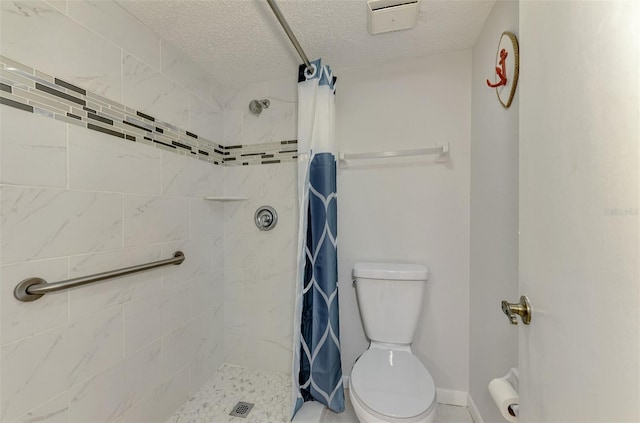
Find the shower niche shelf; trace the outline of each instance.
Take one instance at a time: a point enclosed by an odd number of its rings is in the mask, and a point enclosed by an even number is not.
[[[232,196],[205,196],[204,199],[210,201],[226,202],[243,201],[248,200],[248,197]]]

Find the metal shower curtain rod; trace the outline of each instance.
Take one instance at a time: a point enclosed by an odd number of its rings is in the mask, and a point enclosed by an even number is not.
[[[314,70],[307,56],[298,41],[296,37],[276,3],[275,0],[266,0],[284,30],[306,66],[307,70],[313,74]]]

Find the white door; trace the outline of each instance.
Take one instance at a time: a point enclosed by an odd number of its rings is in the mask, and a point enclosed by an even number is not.
[[[640,1],[580,1],[522,1],[520,7],[520,43],[521,65],[520,98],[520,293],[529,296],[533,309],[531,326],[519,325],[520,422],[640,422],[639,316],[640,312],[639,233],[640,57]]]

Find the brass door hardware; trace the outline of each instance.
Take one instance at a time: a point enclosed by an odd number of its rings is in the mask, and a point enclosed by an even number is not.
[[[502,310],[505,315],[509,318],[511,324],[516,325],[518,324],[517,320],[516,315],[520,316],[522,321],[525,325],[529,325],[531,321],[531,308],[529,300],[525,295],[520,297],[520,303],[509,303],[506,301],[502,301]]]

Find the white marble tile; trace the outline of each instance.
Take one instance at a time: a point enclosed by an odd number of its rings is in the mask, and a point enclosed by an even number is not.
[[[166,379],[188,364],[199,350],[203,342],[198,335],[199,323],[196,319],[168,333],[162,337],[162,350],[161,363],[163,379]]]
[[[243,131],[243,127],[244,111],[229,111],[225,110],[223,114],[223,140],[225,146],[238,145],[242,145]]]
[[[213,171],[213,164],[173,153],[164,151],[162,154],[162,191],[164,195],[186,197],[197,197],[202,198],[205,196],[211,195]]]
[[[251,347],[246,339],[246,329],[233,329],[225,328],[224,335],[224,363],[230,365],[247,366],[251,363],[246,350]]]
[[[239,166],[225,167],[224,171],[225,185],[225,195],[246,196],[253,200],[264,199],[270,199],[284,197],[291,199],[292,203],[296,201],[297,185],[297,163],[287,163],[253,166]],[[238,203],[229,205],[243,207],[248,203]]]
[[[67,258],[61,258],[4,266],[0,267],[1,294],[1,325],[2,345],[66,323],[68,319],[68,294],[64,292],[50,294],[36,301],[27,303],[18,301],[14,298],[13,291],[15,285],[26,278],[39,277],[51,282],[67,279]]]
[[[189,202],[178,198],[174,198],[128,195],[124,195],[124,246],[135,246],[166,241],[185,239],[189,234]]]
[[[255,336],[255,331],[249,326],[255,316],[249,309],[249,300],[250,294],[246,290],[245,280],[257,277],[257,269],[248,268],[227,269],[225,274],[224,331],[224,341],[225,363],[243,366],[251,366],[254,361],[255,347],[253,343]]]
[[[211,267],[212,271],[224,271],[224,244],[225,239],[224,235],[217,237],[213,239],[213,243],[211,253]]]
[[[162,293],[162,300],[160,308],[160,315],[164,334],[184,325],[188,322],[190,316],[189,303],[189,285],[175,285],[165,289]]]
[[[260,252],[257,256],[257,265],[261,276],[267,276],[285,271],[296,269],[297,251],[298,240],[297,237],[298,212],[297,207],[293,205],[291,199],[275,199],[269,202],[278,212],[279,218],[277,226],[270,231],[250,234],[251,239],[257,244],[261,246]]]
[[[81,287],[69,291],[69,311],[72,319],[76,319],[129,301],[154,295],[161,290],[162,284],[161,272],[158,268],[149,271],[109,280],[99,283]],[[160,245],[147,246],[69,257],[69,277],[73,278],[136,265],[162,259]]]
[[[68,423],[69,415],[69,395],[68,390],[59,395],[38,406],[13,422],[14,423]]]
[[[214,166],[212,173],[212,184],[211,195],[216,196],[224,196],[224,166]]]
[[[116,101],[121,101],[121,49],[83,26],[46,3],[39,1],[1,1],[2,10],[0,14],[1,24],[0,49],[4,55],[24,64],[60,78],[66,81]]]
[[[138,300],[127,302],[124,306],[124,335],[125,353],[129,355],[179,327],[186,325],[189,319],[189,285],[176,285],[162,291],[148,295]]]
[[[222,271],[212,273],[193,279],[189,284],[190,294],[190,304],[189,308],[190,318],[194,318],[206,312],[215,307],[220,307],[224,302],[224,279]]]
[[[69,124],[69,185],[71,189],[119,192],[150,195],[156,195],[160,194],[161,176],[161,150],[144,145],[118,139],[106,134]]]
[[[265,276],[270,272],[278,272],[296,267],[295,266],[297,243],[297,211],[289,199],[264,200],[248,201],[228,215],[225,220],[225,266],[246,268],[251,266],[265,271],[259,275]],[[260,231],[253,225],[253,216],[257,208],[265,203],[273,206],[278,214],[278,223],[274,229],[268,232]],[[227,212],[229,206],[224,206]]]
[[[186,325],[169,333],[162,338],[162,371],[166,378],[187,364],[194,364],[204,370],[210,370],[222,356],[216,350],[221,348],[222,338],[222,306],[211,308],[206,312],[189,321]],[[207,358],[215,361],[207,363]]]
[[[244,279],[244,269],[230,269],[225,269],[224,294],[224,316],[225,328],[232,331],[245,328],[247,323],[247,317],[245,311],[246,295]]]
[[[115,194],[67,191],[3,186],[0,201],[0,212],[2,235],[1,263],[9,263],[68,255],[102,251],[122,247],[122,195]]]
[[[234,230],[230,228],[228,230],[225,223],[225,237],[224,264],[225,268],[232,268],[257,269],[258,265],[258,256],[264,244],[259,241],[266,240],[268,236],[259,237],[253,233],[253,229],[240,229]],[[247,224],[254,224],[249,219]],[[258,231],[257,227],[255,230]]]
[[[43,0],[47,3],[57,9],[61,12],[65,14],[67,13],[67,0]]]
[[[271,100],[276,101],[292,103],[297,103],[298,95],[298,84],[296,80],[292,78],[281,78],[268,81],[268,95]]]
[[[70,400],[69,411],[69,423],[110,422],[117,418],[132,405],[132,399],[125,389],[125,371],[123,362],[72,387],[69,392]]]
[[[219,107],[220,110],[223,110],[226,102],[227,97],[231,94],[231,90],[223,85],[218,81],[212,77],[211,81],[210,96],[210,103]]]
[[[283,372],[289,371],[292,359],[292,344],[293,324],[292,317],[294,312],[295,270],[291,269],[287,272],[245,281],[246,291],[253,293],[248,298],[246,309],[247,319],[253,323],[247,326],[248,334],[248,343],[254,346],[249,354],[251,367],[272,370]]]
[[[189,98],[189,124],[188,129],[192,132],[211,141],[215,142],[222,145],[224,140],[223,119],[223,113],[218,106],[212,105],[204,101],[199,97],[192,94]]]
[[[124,414],[123,423],[156,423],[165,421],[168,418],[188,399],[189,381],[188,369],[184,368],[176,374],[169,380],[156,388],[143,400]]]
[[[255,99],[259,100],[267,98],[269,94],[269,86],[267,82],[255,82],[257,83],[252,83],[234,92],[231,92],[225,102],[225,110],[241,111],[242,112],[248,111],[250,101]]]
[[[272,116],[271,108],[267,109],[264,109],[260,115],[254,115],[247,110],[244,112],[242,125],[242,145],[250,145],[266,143],[274,141],[274,123]]]
[[[161,363],[161,342],[158,340],[150,344],[125,358],[125,390],[130,396],[132,404],[136,404],[145,398],[156,387],[162,382]]]
[[[125,354],[129,356],[143,347],[159,339],[164,332],[161,314],[163,297],[159,294],[124,303],[124,316],[123,320],[124,330],[124,346]]]
[[[29,113],[6,106],[0,106],[0,117],[2,121],[0,128],[0,183],[37,186],[66,188],[67,182],[67,124],[33,113]]]
[[[186,403],[172,416],[168,419],[166,423],[225,422],[270,423],[281,423],[290,421],[292,409],[290,396],[290,387],[291,379],[289,373],[251,370],[245,368],[225,365],[217,371],[213,377],[203,386],[201,390]],[[254,403],[254,407],[246,418],[232,417],[228,415],[239,400]]]
[[[163,39],[161,42],[161,72],[166,76],[197,95],[201,98],[206,99],[210,95],[211,85],[211,77],[206,71],[196,64],[181,51]]]
[[[185,259],[183,263],[178,266],[171,266],[163,267],[163,286],[166,288],[185,283],[195,278],[212,272],[212,258],[211,253],[214,243],[214,239],[210,238],[196,239],[166,243],[162,244],[162,254],[167,256],[172,254],[176,251],[182,251],[185,255]]]
[[[269,116],[272,121],[272,141],[293,140],[297,139],[297,103],[284,102],[277,100],[273,100],[269,109]]]
[[[205,338],[201,348],[197,351],[189,365],[190,379],[190,394],[195,394],[215,373],[222,365],[224,361],[223,335],[224,331],[222,305],[213,309],[206,317],[203,328],[203,334]]]
[[[41,403],[83,380],[109,368],[122,359],[122,312],[120,308],[115,308],[88,317],[60,328],[53,329],[2,347],[1,413],[0,420],[11,421],[32,409],[33,405]]]
[[[188,124],[188,93],[180,86],[155,70],[151,68],[133,56],[126,54],[123,61],[123,103],[127,105],[154,117],[158,120],[164,121],[184,129]]]
[[[159,71],[160,45],[160,39],[155,33],[126,11],[116,1],[74,0],[68,3],[68,15],[136,57],[155,69]]]
[[[288,347],[283,346],[282,343],[266,339],[260,338],[251,344],[256,351],[260,351],[260,353],[252,355],[249,359],[249,367],[273,371],[284,372],[290,370],[293,357],[291,350],[292,346],[290,341]]]
[[[223,203],[198,199],[192,199],[190,208],[191,238],[217,238],[224,235],[224,207]]]

